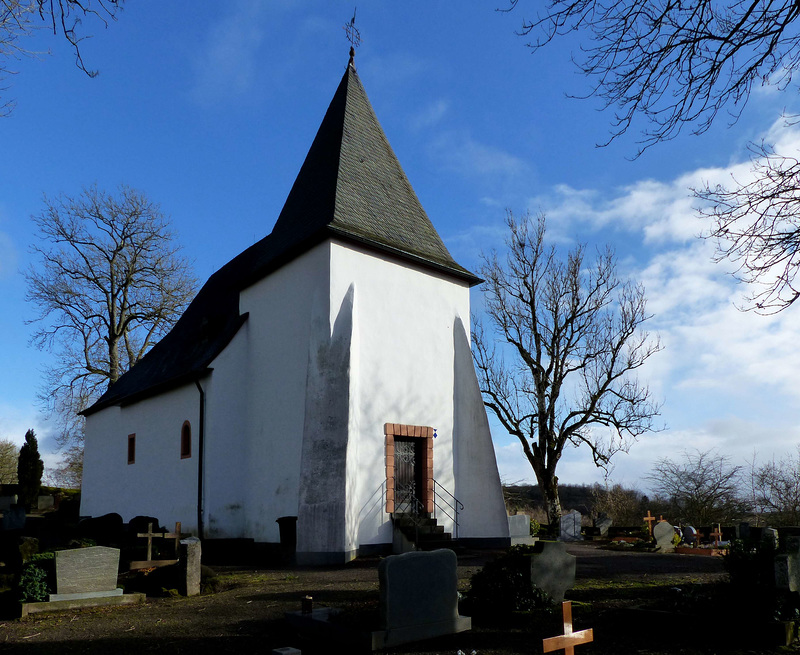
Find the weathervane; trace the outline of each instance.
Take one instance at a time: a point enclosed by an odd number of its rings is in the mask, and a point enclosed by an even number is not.
[[[356,14],[356,8],[354,8],[354,13],[350,22],[346,24],[343,28],[345,30],[347,39],[351,44],[349,66],[354,64],[355,48],[359,47],[361,43],[361,38],[360,33],[355,26]]]

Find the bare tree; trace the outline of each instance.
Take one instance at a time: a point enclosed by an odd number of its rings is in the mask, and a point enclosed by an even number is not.
[[[19,452],[19,447],[13,441],[4,439],[0,441],[0,484],[13,484],[17,482],[17,463]]]
[[[760,510],[769,515],[770,524],[781,525],[800,525],[800,446],[794,456],[787,456],[777,461],[773,460],[761,466],[753,466],[752,482],[753,486],[753,496]]]
[[[32,247],[39,260],[25,274],[28,286],[27,298],[40,310],[34,321],[42,326],[34,333],[33,341],[37,346],[55,353],[57,363],[48,370],[42,396],[49,410],[60,418],[57,440],[62,446],[82,446],[83,420],[78,414],[141,358],[173,325],[194,295],[196,284],[189,264],[176,244],[167,220],[158,205],[136,190],[122,185],[114,196],[91,186],[76,197],[61,195],[54,199],[45,198],[45,210],[33,217],[41,242]],[[79,455],[80,449],[69,451]]]
[[[593,501],[592,512],[595,516],[605,514],[614,520],[615,524],[625,526],[633,526],[642,524],[645,509],[643,505],[645,498],[642,493],[637,490],[624,487],[620,484],[613,484],[609,483],[604,485],[596,484],[592,489],[592,497]]]
[[[92,17],[107,25],[109,20],[114,20],[124,0],[0,0],[0,81],[15,73],[10,62],[25,56],[41,54],[31,51],[25,47],[24,40],[35,31],[43,29],[51,29],[55,35],[61,34],[73,49],[77,67],[91,77],[95,77],[99,71],[87,68],[83,60],[80,48],[81,42],[87,38],[80,30],[83,18]],[[9,114],[13,107],[13,102],[9,100],[0,100],[0,116]],[[7,87],[0,89],[5,92]]]
[[[671,520],[696,525],[707,525],[726,522],[739,518],[747,512],[748,508],[740,493],[742,466],[731,466],[729,458],[712,451],[685,451],[680,461],[667,458],[660,458],[645,479],[649,481],[655,494],[668,503]]]
[[[473,352],[484,402],[510,434],[517,437],[538,481],[551,525],[557,525],[561,514],[556,469],[566,444],[588,447],[597,466],[606,467],[615,453],[626,449],[640,435],[653,429],[659,406],[653,402],[649,389],[639,383],[634,374],[661,346],[639,328],[648,318],[643,286],[621,281],[616,277],[614,253],[609,250],[599,254],[593,265],[585,261],[585,249],[579,246],[569,252],[565,260],[558,259],[555,249],[545,245],[545,218],[516,220],[510,212],[506,218],[509,230],[507,258],[502,263],[496,253],[486,259],[481,274],[486,278],[485,299],[487,315],[496,335],[495,345],[489,342],[479,320],[476,324]]]
[[[800,295],[795,279],[800,269],[800,162],[797,158],[777,154],[770,146],[763,144],[759,146],[750,145],[753,155],[753,180],[741,183],[733,180],[733,187],[707,185],[695,191],[695,196],[705,201],[706,205],[700,209],[700,214],[709,219],[712,226],[707,235],[717,242],[717,261],[728,260],[737,265],[736,276],[754,290],[747,298],[748,308],[764,314],[776,313],[793,304]]]
[[[706,131],[722,109],[735,122],[745,106],[754,83],[772,85],[782,89],[790,85],[800,64],[800,34],[797,29],[800,6],[792,0],[765,3],[758,0],[696,0],[692,2],[641,0],[552,0],[532,19],[523,19],[521,34],[534,36],[530,47],[539,48],[558,36],[577,31],[589,33],[574,61],[582,72],[595,81],[591,94],[602,98],[607,107],[616,107],[612,139],[626,132],[637,117],[645,118],[647,126],[642,129],[642,148],[676,136],[687,124],[695,135]],[[520,0],[510,0],[511,9],[523,4]]]

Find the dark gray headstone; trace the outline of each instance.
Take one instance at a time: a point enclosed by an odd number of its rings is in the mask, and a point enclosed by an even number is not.
[[[18,503],[18,495],[11,495],[9,496],[0,496],[0,513],[10,509],[14,505]]]
[[[560,531],[560,541],[574,541],[581,540],[581,526],[582,516],[577,510],[573,510],[561,516]]]
[[[684,526],[682,530],[683,534],[683,538],[684,542],[692,546],[698,546],[698,533],[696,529],[692,526]]]
[[[2,523],[2,531],[21,530],[25,527],[26,521],[26,511],[24,505],[15,504],[3,512]]]
[[[42,510],[49,509],[53,508],[55,503],[55,498],[51,495],[42,495],[37,497],[37,506],[38,510]]]
[[[562,542],[548,542],[540,541],[535,546],[536,551],[531,557],[531,581],[535,586],[544,591],[557,603],[562,602],[566,591],[574,585],[576,570],[576,557],[566,552],[566,545]]]
[[[740,522],[737,528],[737,538],[744,540],[750,539],[750,522]]]
[[[380,648],[467,630],[471,628],[471,618],[458,616],[458,592],[457,559],[454,551],[444,549],[431,552],[414,552],[390,556],[380,562],[379,569],[381,624],[381,631],[373,634],[373,645],[378,637]]]
[[[50,600],[63,600],[75,598],[86,598],[122,594],[122,589],[116,589],[120,550],[96,545],[96,547],[57,551],[55,561],[57,594],[51,594]]]
[[[653,536],[660,551],[663,552],[673,552],[674,550],[673,538],[675,534],[674,528],[668,521],[661,521],[654,526],[653,531]]]

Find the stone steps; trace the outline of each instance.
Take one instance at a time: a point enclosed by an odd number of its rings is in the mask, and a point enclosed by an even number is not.
[[[415,516],[401,513],[397,513],[393,517],[395,527],[401,531],[407,540],[413,543],[420,550],[431,550],[450,547],[452,543],[452,534],[444,531],[444,526],[438,525],[437,520],[429,515]]]

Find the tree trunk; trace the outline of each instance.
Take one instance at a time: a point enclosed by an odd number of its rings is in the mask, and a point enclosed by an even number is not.
[[[544,508],[547,513],[551,534],[558,536],[560,529],[560,522],[562,513],[558,489],[558,478],[553,475],[548,475],[546,472],[541,475],[537,474],[537,478],[544,501]]]

